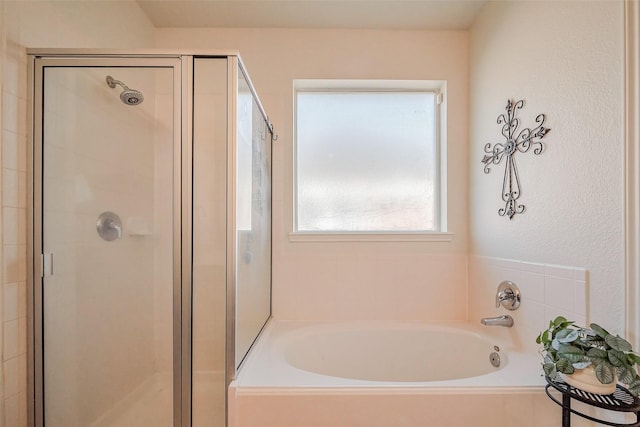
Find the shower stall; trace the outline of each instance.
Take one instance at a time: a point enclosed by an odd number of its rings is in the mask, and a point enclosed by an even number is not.
[[[29,305],[29,425],[36,427],[223,427],[226,423],[226,388],[271,314],[271,147],[274,132],[237,51],[154,53],[75,50],[29,50],[32,139],[30,150],[28,291]]]

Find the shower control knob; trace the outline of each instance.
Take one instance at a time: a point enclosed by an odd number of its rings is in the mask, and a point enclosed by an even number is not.
[[[521,294],[518,288],[514,282],[508,281],[504,281],[499,284],[496,296],[496,308],[499,308],[501,305],[505,308],[509,310],[516,310],[520,306],[521,300]]]

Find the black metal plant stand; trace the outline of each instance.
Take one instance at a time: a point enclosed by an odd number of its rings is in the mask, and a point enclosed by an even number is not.
[[[552,380],[547,377],[546,380],[548,384],[545,387],[545,391],[549,398],[557,404],[562,407],[562,427],[570,427],[571,420],[570,417],[572,413],[591,421],[605,425],[617,427],[636,427],[640,426],[640,399],[634,396],[624,387],[617,385],[615,392],[609,395],[599,395],[581,390],[569,385],[560,379]],[[636,419],[635,423],[621,424],[598,419],[571,408],[571,400],[573,399],[589,405],[611,411],[619,412],[632,413],[635,415]],[[562,397],[562,403],[548,391],[551,387],[561,393]]]

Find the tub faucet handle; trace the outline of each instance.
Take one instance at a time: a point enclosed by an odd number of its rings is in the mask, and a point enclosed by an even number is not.
[[[497,292],[496,297],[496,308],[499,308],[502,302],[509,301],[513,299],[514,297],[513,291],[509,289],[508,289],[501,291]]]
[[[519,306],[521,302],[521,295],[519,290],[517,286],[513,282],[509,281],[502,281],[499,286],[496,295],[496,308],[498,308],[502,305],[504,307],[509,310],[516,310]]]

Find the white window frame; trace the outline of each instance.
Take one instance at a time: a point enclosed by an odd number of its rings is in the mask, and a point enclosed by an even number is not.
[[[318,80],[298,79],[293,81],[293,125],[294,129],[293,148],[293,231],[289,233],[289,241],[294,242],[338,242],[361,241],[369,242],[390,241],[420,241],[449,242],[453,240],[453,233],[447,232],[447,171],[446,114],[447,108],[446,81],[439,80]],[[437,98],[436,115],[437,128],[436,133],[436,173],[437,181],[435,185],[436,197],[436,230],[430,231],[297,231],[297,224],[297,111],[297,93],[306,91],[349,92],[387,91],[392,92],[430,92],[435,93]]]

